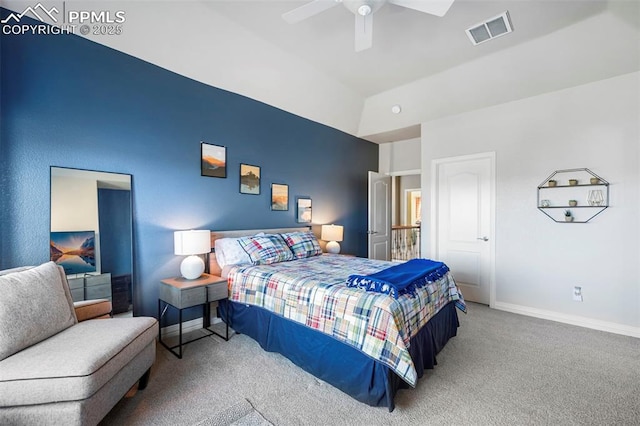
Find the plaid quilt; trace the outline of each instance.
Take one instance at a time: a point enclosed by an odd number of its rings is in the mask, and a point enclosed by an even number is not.
[[[365,275],[378,272],[395,264],[390,262],[343,256],[322,254],[324,255],[286,262],[253,266],[241,265],[233,267],[228,274],[230,300],[245,304],[259,306],[284,317],[322,332],[356,348],[389,367],[411,386],[416,386],[417,374],[408,350],[411,338],[444,306],[451,301],[455,301],[458,308],[466,312],[464,301],[450,273],[418,289],[415,295],[405,294],[395,299],[389,295],[369,292],[360,289],[347,287],[346,282],[350,274]]]

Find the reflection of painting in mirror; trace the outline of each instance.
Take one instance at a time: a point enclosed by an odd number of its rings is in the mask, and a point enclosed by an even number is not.
[[[94,272],[71,268],[65,270],[72,286],[80,286],[73,294],[75,301],[99,297],[109,298],[112,302],[114,314],[132,310],[133,263],[132,250],[132,235],[131,175],[124,174],[52,167],[51,172],[51,227],[52,237],[61,233],[75,234],[81,231],[94,233]],[[88,282],[100,282],[104,287],[82,287]],[[86,280],[87,275],[98,275],[100,280]]]
[[[260,194],[260,168],[261,167],[247,164],[240,164],[240,193],[257,195]]]
[[[57,265],[62,266],[67,275],[91,272],[96,272],[95,253],[95,231],[73,231],[71,232],[51,232],[50,237],[50,260],[54,261]]]

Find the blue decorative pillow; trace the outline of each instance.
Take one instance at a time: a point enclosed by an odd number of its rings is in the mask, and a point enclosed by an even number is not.
[[[296,232],[280,234],[293,253],[294,257],[298,259],[316,256],[323,254],[319,243],[315,236],[310,230],[306,232]]]
[[[256,265],[263,264],[268,264],[285,261],[289,261],[294,259],[294,255],[280,235],[271,235],[257,236],[240,238],[238,242],[240,245],[250,257],[252,264]]]

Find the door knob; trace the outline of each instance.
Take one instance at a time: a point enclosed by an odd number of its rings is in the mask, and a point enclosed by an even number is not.
[[[477,240],[488,241],[489,239],[489,238],[485,236],[483,237],[478,237]]]
[[[367,233],[371,235],[379,233],[376,231],[367,231]]]

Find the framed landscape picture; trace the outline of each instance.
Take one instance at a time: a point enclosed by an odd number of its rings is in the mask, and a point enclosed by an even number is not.
[[[240,163],[240,193],[247,194],[260,195],[260,167],[254,165],[244,164]]]
[[[201,175],[211,177],[226,178],[226,147],[207,143],[201,141]]]
[[[284,184],[273,183],[271,186],[271,210],[278,211],[284,211],[288,210],[288,185]]]
[[[311,223],[312,219],[312,202],[311,198],[301,198],[303,197],[297,199],[297,210],[296,217],[298,223]]]

